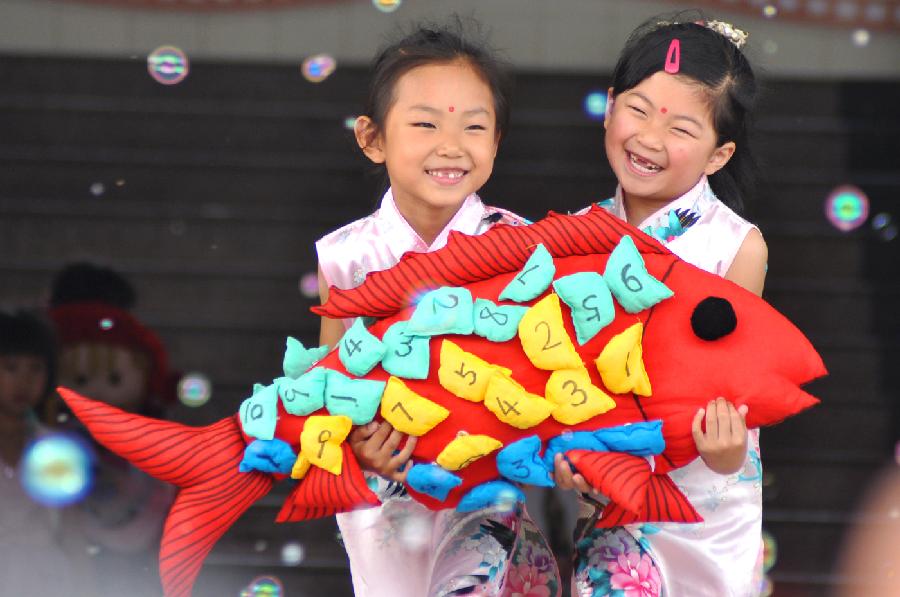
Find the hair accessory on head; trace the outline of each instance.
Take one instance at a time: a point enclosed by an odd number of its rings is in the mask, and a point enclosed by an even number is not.
[[[676,38],[671,41],[667,52],[664,69],[666,73],[675,74],[679,72],[680,68],[680,40]]]
[[[741,48],[746,42],[749,36],[746,32],[733,26],[729,23],[715,20],[710,20],[700,24],[722,35],[734,44],[737,48]]]

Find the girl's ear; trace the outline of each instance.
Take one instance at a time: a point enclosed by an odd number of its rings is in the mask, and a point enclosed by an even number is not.
[[[704,170],[704,173],[709,176],[717,172],[726,165],[733,155],[736,149],[736,143],[729,141],[718,147],[714,150]]]
[[[607,102],[606,109],[603,120],[603,125],[605,130],[609,129],[608,128],[608,118],[612,111],[614,102],[614,98],[613,87],[609,87],[607,91]]]
[[[354,135],[359,146],[367,157],[374,163],[384,163],[385,159],[381,136],[378,131],[373,121],[368,116],[362,115],[357,118],[354,127]]]

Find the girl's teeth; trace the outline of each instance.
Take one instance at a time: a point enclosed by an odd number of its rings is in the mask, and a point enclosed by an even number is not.
[[[658,166],[640,158],[633,154],[629,154],[629,158],[632,164],[640,171],[646,173],[654,173],[660,171],[661,167]]]
[[[461,171],[448,171],[436,170],[427,171],[430,175],[435,176],[452,179],[457,179],[462,177],[464,173]]]

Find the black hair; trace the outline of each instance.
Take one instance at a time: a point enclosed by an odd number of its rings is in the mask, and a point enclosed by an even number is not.
[[[136,293],[132,285],[122,276],[117,272],[108,267],[100,266],[87,262],[74,262],[67,265],[55,275],[52,283],[50,305],[54,307],[66,304],[89,301],[100,301],[115,306],[124,310],[129,310],[133,308],[136,302]]]
[[[446,24],[422,23],[416,25],[399,39],[385,46],[379,51],[371,65],[371,78],[363,113],[373,121],[376,133],[381,132],[388,112],[394,101],[394,90],[397,82],[406,73],[417,67],[434,64],[443,64],[462,61],[472,67],[488,86],[493,96],[497,135],[501,138],[508,128],[513,81],[510,67],[487,42],[484,30],[475,20],[453,16]]]
[[[46,383],[42,395],[42,400],[46,400],[56,388],[57,378],[58,346],[55,334],[51,326],[41,317],[32,312],[21,310],[14,313],[0,312],[0,355],[7,356],[34,356],[44,360],[47,373]]]
[[[743,210],[744,200],[751,196],[755,185],[756,166],[748,140],[752,116],[758,89],[753,69],[741,50],[726,36],[708,27],[708,20],[700,11],[687,11],[669,15],[663,15],[650,19],[640,26],[629,36],[614,69],[612,86],[614,96],[630,90],[657,72],[664,71],[667,53],[672,40],[678,38],[680,45],[680,68],[677,76],[700,84],[709,100],[718,147],[731,140],[736,146],[735,152],[725,166],[709,177],[712,190],[726,205],[739,212]]]

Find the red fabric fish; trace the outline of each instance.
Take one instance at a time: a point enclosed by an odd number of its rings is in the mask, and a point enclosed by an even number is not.
[[[381,415],[417,418],[414,408],[424,399],[428,416],[441,416],[427,424],[413,454],[414,462],[449,468],[459,481],[442,500],[439,492],[409,490],[413,497],[432,509],[454,507],[472,490],[501,477],[492,447],[471,457],[447,455],[458,438],[483,438],[499,448],[536,435],[544,447],[573,433],[615,429],[627,434],[646,423],[660,422],[664,443],[650,460],[645,453],[619,451],[615,448],[565,450],[568,459],[597,488],[612,499],[599,524],[609,526],[638,521],[699,521],[699,516],[665,473],[698,457],[690,429],[694,412],[719,395],[748,408],[747,425],[753,427],[774,424],[818,402],[799,387],[826,373],[820,357],[800,331],[763,300],[732,283],[683,262],[655,240],[596,207],[583,216],[554,215],[528,227],[499,226],[476,238],[454,233],[445,248],[430,254],[407,254],[394,268],[371,274],[360,287],[345,291],[332,288],[328,303],[313,310],[326,317],[378,317],[367,332],[380,339],[393,324],[413,318],[423,293],[443,287],[466,288],[472,296],[502,304],[516,304],[497,298],[520,277],[539,243],[552,255],[555,281],[580,272],[605,272],[613,251],[627,235],[639,250],[648,274],[671,290],[674,295],[632,314],[615,301],[612,321],[582,344],[575,343],[574,310],[556,303],[553,285],[520,305],[530,308],[519,324],[519,337],[498,343],[477,335],[437,334],[429,339],[430,365],[426,379],[403,379],[401,384],[378,364],[361,378],[389,383],[381,404]],[[149,473],[182,488],[166,526],[161,553],[161,571],[166,596],[188,595],[206,553],[238,516],[284,475],[237,471],[246,444],[255,439],[244,434],[236,416],[200,430],[130,415],[60,388],[61,395],[98,441]],[[331,455],[340,460],[340,475],[315,465],[334,429],[318,432],[318,455],[301,446],[301,436],[310,416],[329,415],[324,408],[305,417],[287,413],[281,391],[273,436],[313,459],[297,458],[305,475],[285,502],[278,521],[305,520],[377,503],[346,443]],[[487,371],[493,376],[478,398],[464,397],[441,379],[440,365],[455,357],[453,373],[468,384]],[[560,348],[577,352],[577,364],[549,365],[540,359]],[[574,422],[571,418],[588,399],[606,401],[603,412]],[[337,349],[315,365],[350,376]],[[640,285],[626,267],[616,275],[627,285]],[[562,313],[556,324],[534,305]],[[477,358],[489,366],[476,375],[468,370]],[[526,334],[538,348],[525,348]]]

